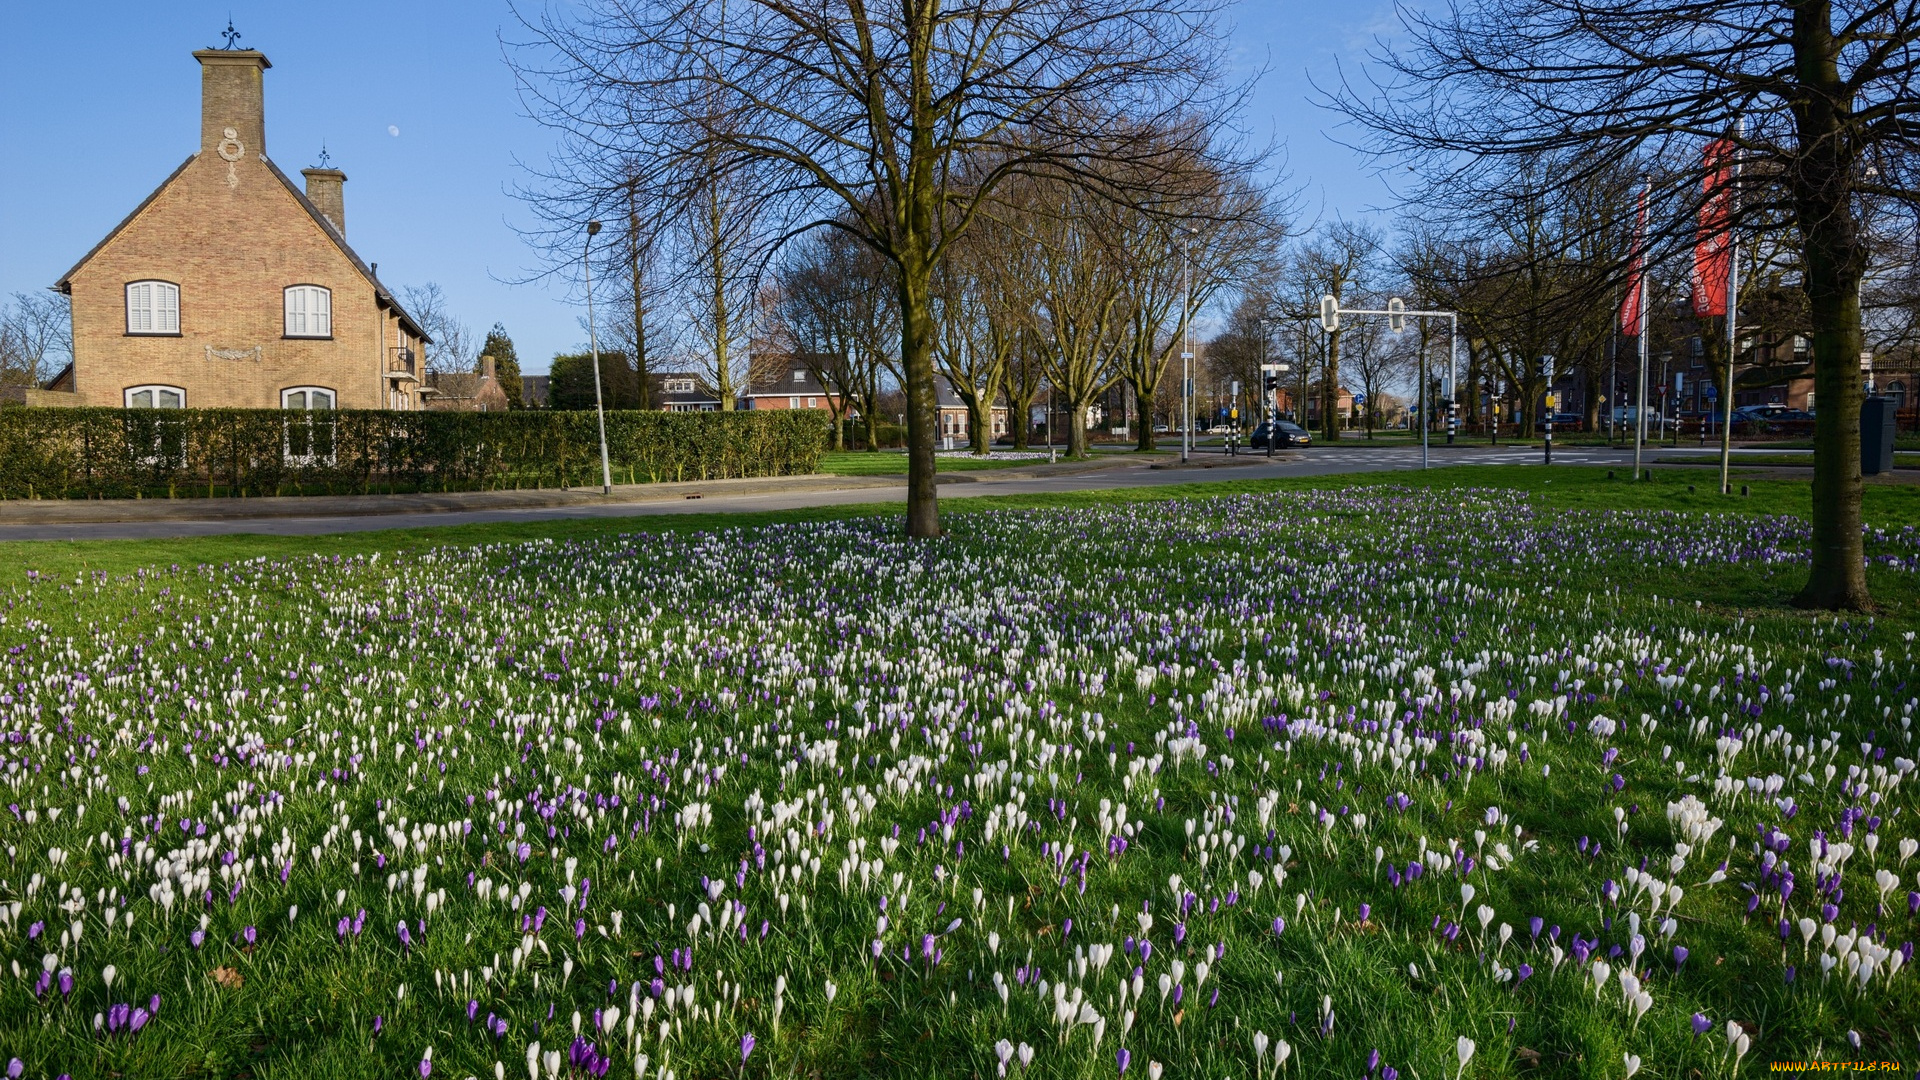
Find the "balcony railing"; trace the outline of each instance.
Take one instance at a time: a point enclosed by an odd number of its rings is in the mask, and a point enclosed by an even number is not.
[[[402,347],[390,347],[387,365],[387,373],[389,377],[417,381],[416,354],[413,349]]]

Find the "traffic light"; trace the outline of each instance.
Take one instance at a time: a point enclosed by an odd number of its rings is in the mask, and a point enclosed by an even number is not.
[[[1327,295],[1321,298],[1320,307],[1321,311],[1320,320],[1323,329],[1328,333],[1337,332],[1340,328],[1340,321],[1339,302],[1337,296]]]
[[[1404,332],[1406,325],[1405,306],[1403,300],[1397,297],[1392,297],[1387,304],[1389,327],[1390,331],[1397,333]]]
[[[1278,388],[1278,376],[1273,374],[1267,374],[1264,379],[1264,387],[1266,391],[1270,393]]]

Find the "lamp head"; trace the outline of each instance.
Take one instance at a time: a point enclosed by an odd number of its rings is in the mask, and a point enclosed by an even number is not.
[[[601,221],[593,220],[587,223],[587,232],[590,237],[596,235],[601,229],[602,225]]]

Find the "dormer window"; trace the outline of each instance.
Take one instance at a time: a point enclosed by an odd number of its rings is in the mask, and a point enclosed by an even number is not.
[[[331,311],[330,290],[316,285],[294,285],[284,290],[285,336],[296,338],[331,338]]]
[[[129,283],[126,287],[126,333],[130,335],[179,335],[180,291],[178,285],[169,282],[149,280]]]
[[[792,381],[797,384],[803,384],[806,380],[806,371],[802,369],[792,371]]]

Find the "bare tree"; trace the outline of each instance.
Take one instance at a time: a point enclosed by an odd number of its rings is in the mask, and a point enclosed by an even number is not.
[[[1297,246],[1290,259],[1289,288],[1278,315],[1285,320],[1302,322],[1317,316],[1321,296],[1338,296],[1346,306],[1357,306],[1346,297],[1364,294],[1381,271],[1382,239],[1371,226],[1336,220],[1323,225]],[[1349,334],[1351,326],[1344,322],[1340,328],[1324,335],[1317,356],[1302,356],[1299,368],[1303,402],[1309,372],[1317,360],[1322,438],[1336,445],[1341,437],[1337,412],[1343,335]]]
[[[1651,228],[1639,247],[1648,262],[1695,241],[1701,208],[1735,184],[1705,144],[1726,139],[1743,176],[1728,216],[1732,228],[1784,212],[1798,226],[1818,397],[1810,572],[1795,602],[1811,608],[1868,608],[1860,511],[1861,287],[1871,252],[1865,222],[1876,201],[1916,203],[1914,147],[1920,136],[1920,7],[1869,0],[1810,0],[1785,4],[1705,0],[1468,0],[1425,13],[1402,7],[1406,44],[1376,53],[1381,75],[1370,90],[1343,87],[1331,100],[1372,132],[1367,149],[1414,169],[1432,190],[1476,191],[1496,188],[1509,160],[1543,153],[1578,152],[1563,185],[1608,172],[1637,171],[1650,157],[1663,167],[1649,199]]]
[[[427,346],[424,371],[436,374],[469,373],[476,370],[478,360],[477,345],[469,328],[453,313],[449,299],[437,283],[429,282],[423,285],[402,287],[401,293],[403,304],[433,344]]]
[[[43,293],[17,293],[8,301],[0,304],[0,385],[40,387],[72,358],[71,316],[68,297],[50,291]]]
[[[560,13],[523,21],[537,40],[513,54],[536,115],[607,151],[642,158],[661,198],[681,200],[714,177],[755,173],[754,197],[779,208],[781,220],[846,229],[891,263],[896,273],[910,462],[906,532],[915,537],[939,536],[934,457],[933,282],[936,268],[1002,183],[1017,175],[1046,176],[1136,202],[1151,202],[1164,142],[1139,140],[1140,131],[1170,129],[1178,119],[1203,142],[1191,152],[1223,159],[1210,144],[1241,95],[1220,90],[1225,65],[1214,19],[1227,0],[977,0],[949,5],[937,0],[901,0],[879,7],[850,0],[735,0],[731,8],[694,0],[590,0]],[[1137,166],[1118,174],[1095,167],[1114,160]]]
[[[969,445],[973,453],[984,456],[991,451],[993,403],[1001,392],[1018,331],[1006,300],[997,290],[1005,279],[990,268],[993,252],[980,242],[983,229],[977,228],[935,276],[934,294],[938,327],[934,355],[938,369],[968,410]]]

